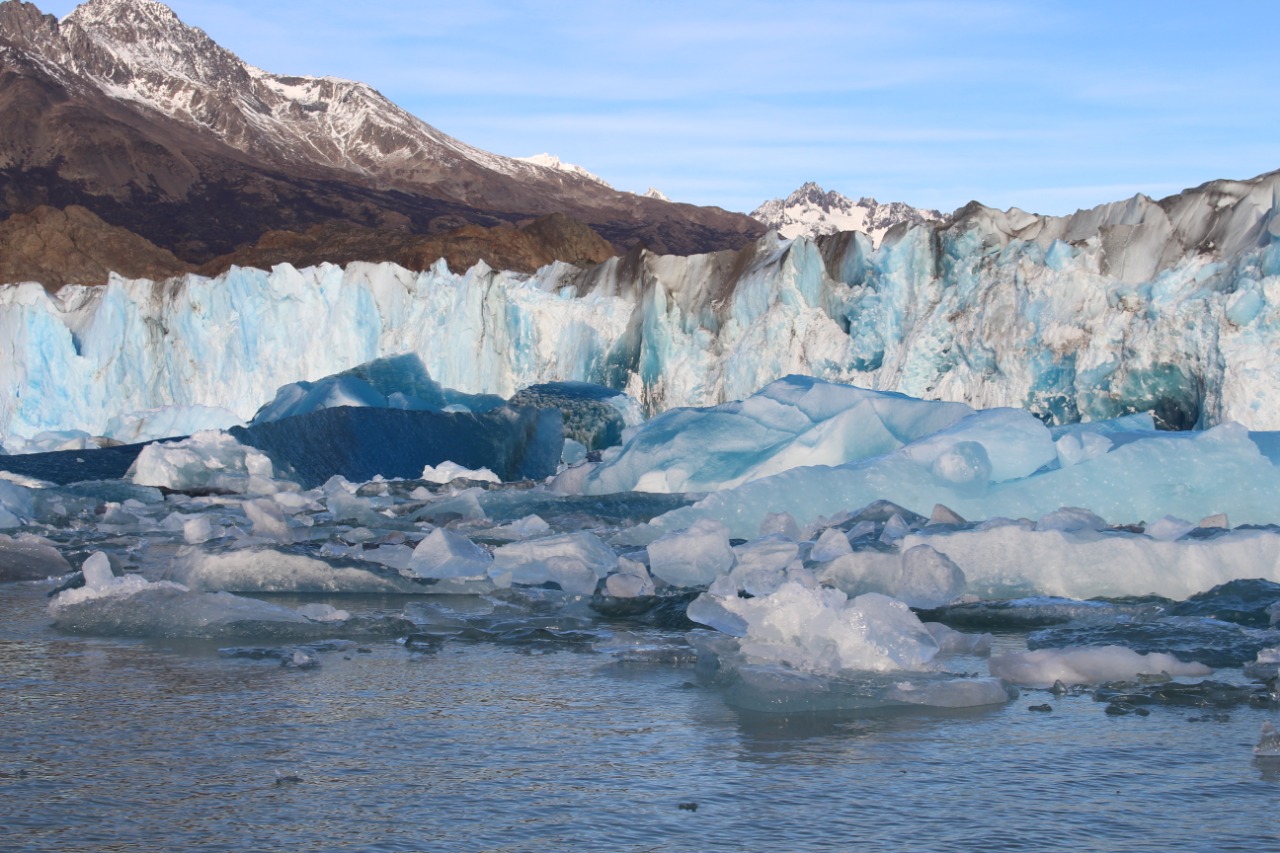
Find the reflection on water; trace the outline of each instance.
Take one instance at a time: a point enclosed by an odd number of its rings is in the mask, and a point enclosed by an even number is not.
[[[619,664],[590,645],[452,639],[419,651],[385,640],[314,649],[315,668],[283,667],[279,658],[219,654],[217,643],[125,641],[62,637],[48,629],[38,584],[0,590],[0,782],[7,850],[491,850],[911,850],[1274,849],[1279,840],[1271,815],[1280,773],[1251,756],[1264,713],[1243,707],[1207,721],[1191,722],[1192,710],[1155,707],[1149,717],[1109,717],[1093,698],[1033,692],[1006,706],[976,711],[870,715],[756,714],[735,710],[657,643],[652,663],[639,653]],[[493,604],[418,602],[436,615],[492,616]],[[1052,712],[1030,712],[1028,705],[1048,702]]]

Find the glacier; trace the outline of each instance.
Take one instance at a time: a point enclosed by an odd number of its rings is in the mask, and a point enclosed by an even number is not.
[[[1052,423],[1100,420],[1150,410],[1164,427],[1185,428],[1235,421],[1257,430],[1280,429],[1280,223],[1276,216],[1280,173],[1246,181],[1218,181],[1157,202],[1142,196],[1060,218],[969,205],[944,224],[899,225],[876,247],[856,232],[789,241],[770,234],[742,251],[676,258],[639,250],[586,270],[557,262],[530,276],[477,267],[456,273],[441,263],[418,273],[388,264],[233,270],[212,279],[192,275],[165,282],[113,278],[103,287],[68,286],[53,295],[31,282],[1,288],[0,436],[11,453],[41,433],[70,430],[132,442],[246,421],[284,385],[339,373],[379,357],[417,353],[433,381],[462,392],[509,397],[520,388],[548,381],[587,381],[627,392],[652,412],[744,399],[771,381],[791,373],[984,408],[1023,408]]]
[[[971,206],[948,223],[895,226],[877,248],[859,233],[787,241],[772,234],[742,252],[677,258],[637,251],[589,269],[555,263],[533,275],[436,265],[420,273],[385,264],[249,270],[156,283],[113,278],[104,288],[17,286],[0,289],[4,440],[8,451],[62,450],[18,456],[0,480],[1,577],[9,581],[64,575],[49,613],[59,631],[100,635],[301,639],[395,636],[411,651],[471,640],[598,648],[694,663],[700,679],[741,710],[779,712],[999,706],[1049,680],[1196,676],[1280,645],[1280,548],[1273,498],[1280,490],[1276,335],[1280,277],[1275,175],[1246,182],[1219,182],[1159,203],[1141,199],[1055,219]],[[296,610],[243,597],[264,594],[331,597]],[[968,608],[980,610],[998,636],[961,633]],[[1248,578],[1249,620],[1233,616],[1226,602]],[[103,446],[158,437],[190,436],[146,445]],[[1188,614],[1184,602],[1205,596],[1208,609]],[[374,592],[390,603],[352,602]]]

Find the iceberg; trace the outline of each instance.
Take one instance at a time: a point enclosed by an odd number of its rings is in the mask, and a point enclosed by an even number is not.
[[[924,509],[941,503],[965,518],[1037,518],[1065,507],[1084,507],[1115,525],[1153,521],[1169,516],[1191,520],[1224,513],[1237,524],[1267,524],[1274,520],[1272,497],[1280,488],[1280,473],[1239,424],[1225,424],[1197,433],[1154,433],[1116,444],[1107,452],[1061,468],[1045,428],[1042,442],[1025,440],[1035,434],[996,420],[975,417],[973,433],[952,432],[922,439],[928,453],[907,444],[894,453],[842,465],[798,467],[711,494],[688,507],[676,509],[627,534],[636,545],[687,527],[699,518],[712,518],[728,526],[731,536],[750,538],[769,515],[784,509],[803,526],[853,511],[880,499],[905,507]],[[951,468],[939,471],[934,454],[943,438],[952,453],[967,449],[974,458],[977,444],[990,461],[992,472],[984,483],[966,476],[957,480]],[[997,471],[1013,478],[997,482]]]
[[[1068,685],[1091,684],[1107,681],[1133,680],[1142,675],[1188,676],[1197,677],[1211,674],[1212,670],[1203,664],[1184,662],[1169,654],[1157,653],[1141,654],[1120,646],[1099,646],[1068,649],[1048,649],[992,655],[990,662],[991,674],[1024,686],[1047,688],[1058,682]]]
[[[266,637],[281,640],[303,640],[343,634],[393,634],[409,626],[402,620],[352,620],[329,608],[306,607],[298,610],[224,592],[198,592],[168,580],[151,581],[138,574],[114,575],[105,552],[91,554],[83,566],[84,586],[60,591],[49,603],[49,612],[57,628],[72,633],[113,636],[201,638]]]
[[[421,411],[341,406],[235,428],[228,433],[245,446],[258,449],[293,480],[306,488],[317,487],[335,475],[359,482],[377,477],[409,479],[418,477],[426,467],[452,462],[469,469],[488,468],[504,480],[542,479],[555,474],[561,458],[564,438],[559,410],[501,407],[480,413]]]

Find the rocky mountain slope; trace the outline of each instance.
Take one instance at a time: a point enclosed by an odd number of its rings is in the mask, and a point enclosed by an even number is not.
[[[927,222],[945,223],[947,217],[939,211],[915,208],[900,202],[881,204],[873,198],[864,197],[855,201],[835,191],[826,191],[816,183],[807,182],[784,199],[773,199],[763,203],[751,213],[752,217],[779,232],[784,238],[815,237],[846,231],[862,231],[870,236],[874,244],[879,244],[888,229],[901,222],[920,224]]]
[[[340,79],[280,76],[248,65],[153,0],[89,0],[61,21],[20,0],[0,2],[0,185],[0,217],[48,206],[80,205],[112,225],[128,229],[187,262],[201,264],[251,244],[267,231],[340,223],[436,235],[466,225],[518,224],[554,212],[583,221],[621,250],[641,242],[661,252],[685,253],[741,246],[763,231],[747,216],[619,192],[583,174],[540,162],[503,157],[476,149],[410,115],[364,84]]]

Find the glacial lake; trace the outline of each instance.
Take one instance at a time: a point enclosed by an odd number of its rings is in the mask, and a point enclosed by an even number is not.
[[[1152,706],[1148,715],[1112,716],[1086,691],[1065,695],[1026,689],[1008,705],[961,711],[890,711],[866,714],[764,714],[737,710],[678,653],[626,656],[608,651],[620,626],[608,620],[564,643],[535,632],[522,639],[460,639],[417,645],[387,638],[313,646],[295,667],[288,648],[219,642],[78,637],[53,630],[46,608],[51,581],[0,586],[0,848],[18,851],[266,850],[470,851],[1097,850],[1276,850],[1280,841],[1274,810],[1280,790],[1280,767],[1252,757],[1261,723],[1278,715],[1267,709]],[[325,600],[349,610],[411,614],[420,603],[407,597],[337,596]],[[680,647],[679,631],[626,629],[656,649]],[[998,635],[996,648],[1025,649],[1024,636]],[[1214,679],[1243,681],[1238,670],[1219,670]],[[293,605],[316,598],[277,597]]]

